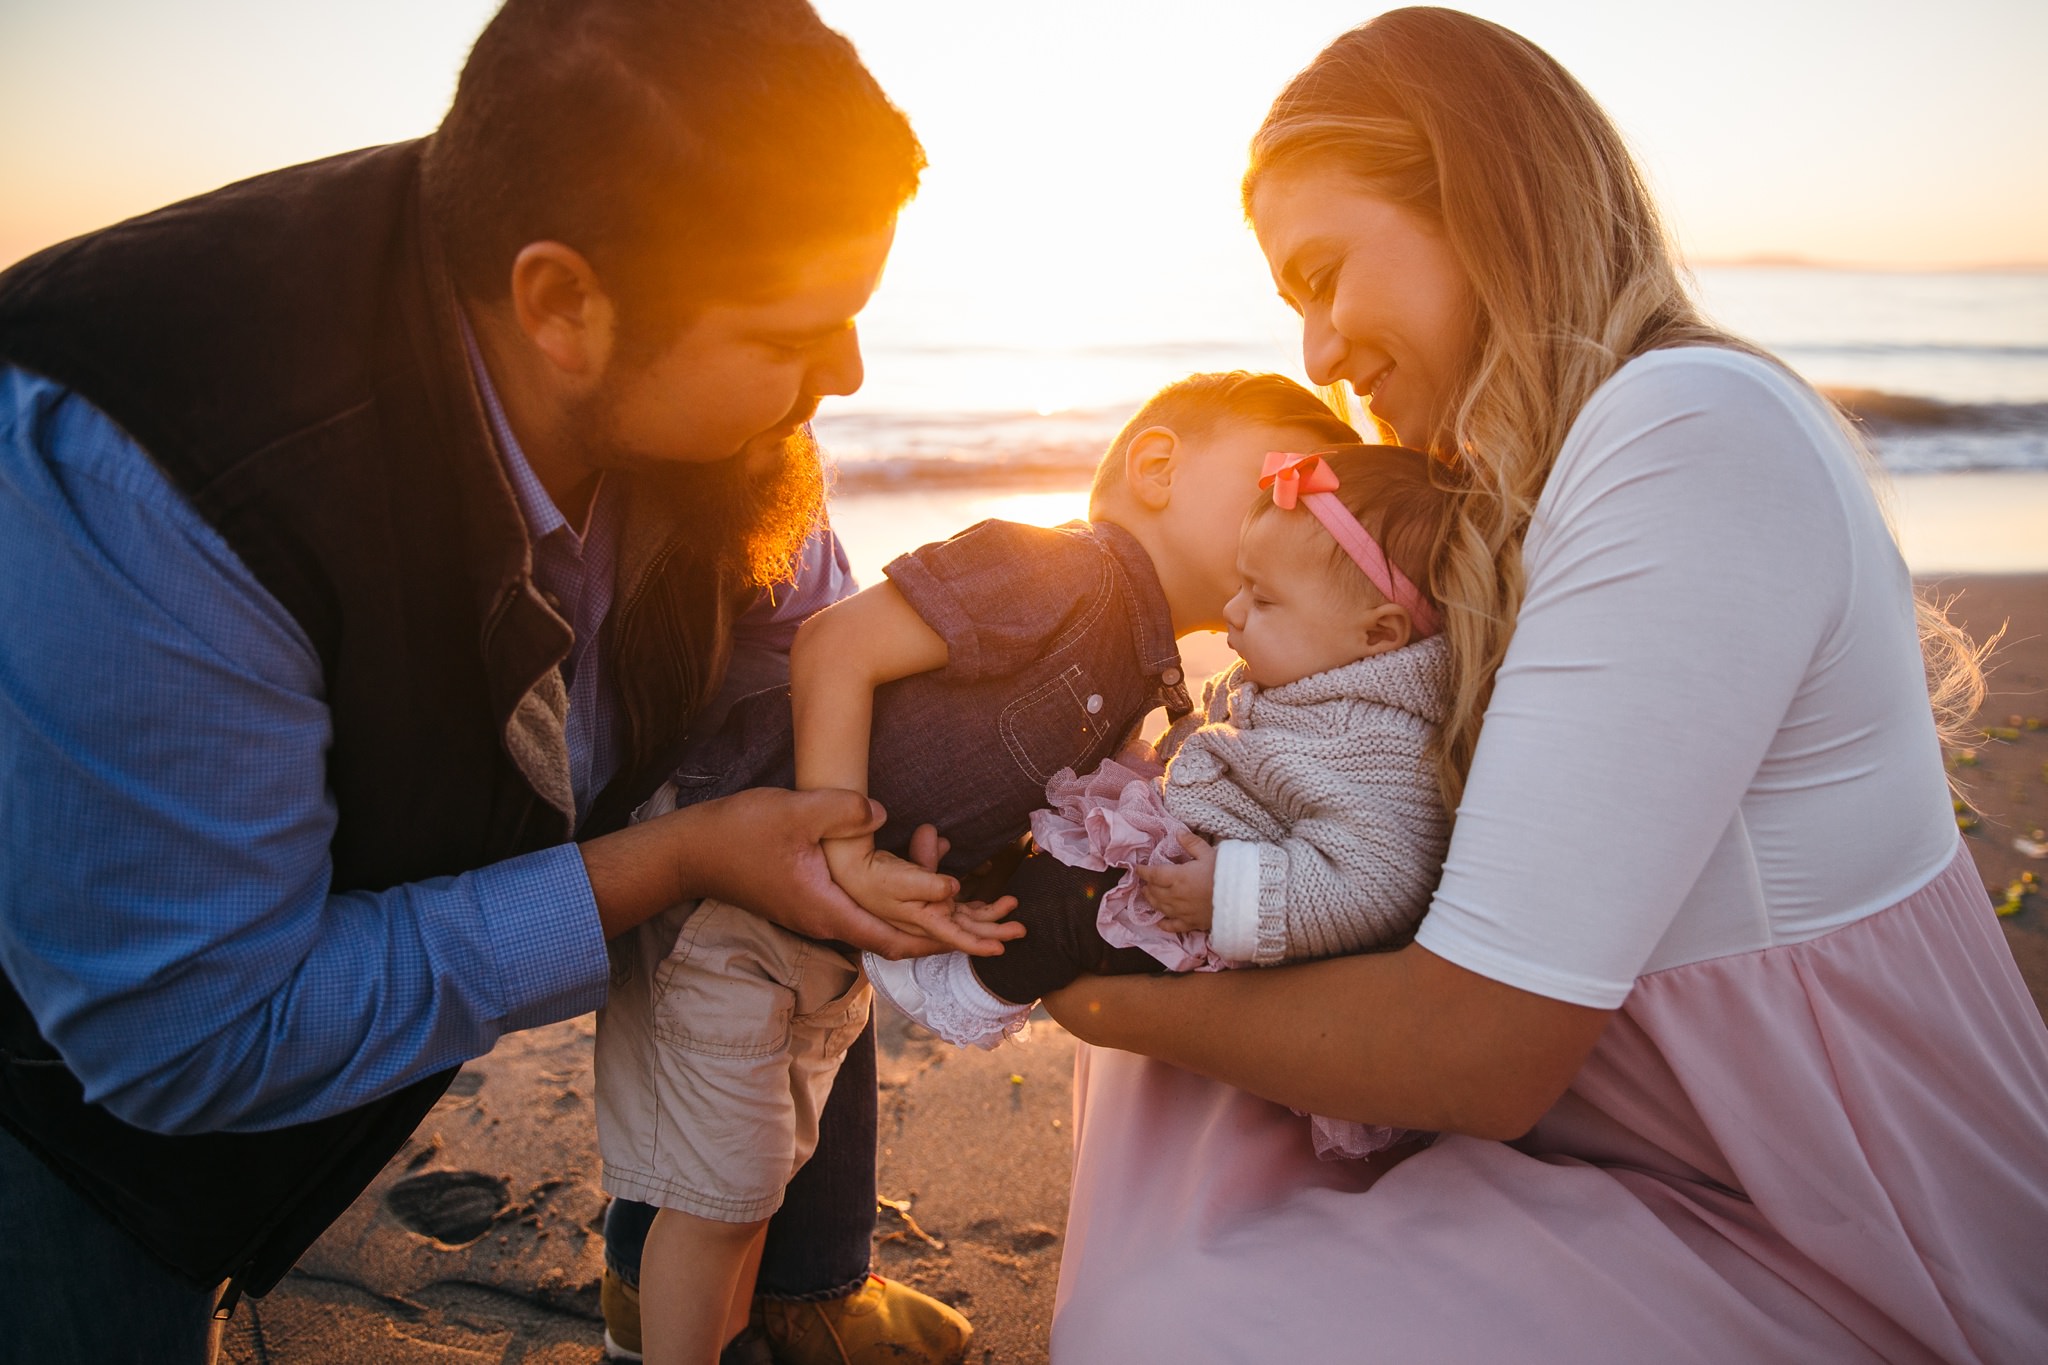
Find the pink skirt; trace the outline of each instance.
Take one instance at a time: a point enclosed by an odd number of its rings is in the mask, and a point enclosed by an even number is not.
[[[1511,1145],[1452,1135],[1392,1168],[1315,1161],[1291,1111],[1161,1062],[1084,1046],[1077,1064],[1075,1182],[1051,1344],[1061,1365],[1134,1361],[2011,1362],[2048,1360],[2048,1036],[2016,970],[1966,850],[1934,882],[1895,906],[1812,941],[1668,969],[1641,978],[1568,1092],[1528,1136]]]

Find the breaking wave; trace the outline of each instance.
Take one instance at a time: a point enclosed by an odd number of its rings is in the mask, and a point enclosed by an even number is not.
[[[1030,412],[920,413],[872,412],[829,416],[818,421],[819,436],[837,460],[837,490],[858,493],[975,487],[1067,488],[1085,483],[1128,410],[1118,407],[1043,414]],[[2048,402],[1961,403],[1873,389],[1831,388],[1823,391],[1857,423],[1887,469],[1902,474],[1987,470],[2048,470]]]

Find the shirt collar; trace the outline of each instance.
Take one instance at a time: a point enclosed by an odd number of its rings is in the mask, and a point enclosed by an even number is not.
[[[528,529],[531,542],[538,544],[558,532],[567,534],[573,546],[580,548],[581,538],[564,517],[534,473],[509,422],[466,315],[458,315],[469,365],[481,396],[494,439]]]

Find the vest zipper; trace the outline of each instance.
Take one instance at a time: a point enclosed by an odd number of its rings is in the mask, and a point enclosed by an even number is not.
[[[641,573],[618,611],[622,623],[638,604],[648,588],[675,553],[681,542],[681,536],[672,536]]]

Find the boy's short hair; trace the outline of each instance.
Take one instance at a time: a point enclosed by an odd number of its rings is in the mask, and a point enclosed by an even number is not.
[[[486,303],[505,298],[515,255],[528,243],[557,240],[585,255],[621,308],[622,321],[668,331],[702,301],[742,299],[774,284],[772,269],[806,247],[882,230],[915,192],[926,159],[916,136],[842,35],[825,26],[806,0],[507,0],[472,47],[452,105],[424,154],[423,195],[461,294]]]
[[[1165,426],[1187,442],[1207,436],[1226,423],[1241,422],[1299,427],[1319,438],[1317,445],[1345,445],[1359,443],[1359,433],[1314,392],[1281,374],[1235,370],[1194,374],[1166,386],[1150,397],[1124,425],[1098,464],[1090,490],[1091,508],[1110,496],[1122,484],[1125,456],[1135,435],[1151,426]]]
[[[1336,494],[1392,561],[1433,603],[1439,600],[1433,585],[1455,500],[1453,492],[1436,482],[1440,464],[1424,453],[1403,446],[1350,443],[1319,451],[1340,482]],[[1377,595],[1377,589],[1330,534],[1310,519],[1314,534],[1328,547],[1328,568],[1340,583]],[[1270,489],[1263,489],[1248,509],[1246,528],[1277,511]]]

